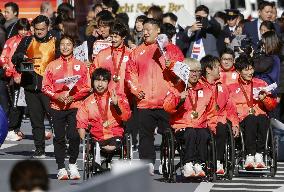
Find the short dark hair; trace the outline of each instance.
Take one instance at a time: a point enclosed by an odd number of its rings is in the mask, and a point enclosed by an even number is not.
[[[34,20],[33,18],[32,25],[33,27],[37,24],[44,22],[48,27],[50,23],[49,18],[43,15],[38,15]]]
[[[173,38],[172,37],[176,34],[176,30],[175,26],[171,25],[173,24],[167,23],[165,23],[161,25],[161,32],[162,34],[166,34],[169,40]]]
[[[107,7],[112,8],[112,12],[115,14],[116,14],[118,10],[120,5],[119,4],[116,0],[102,0],[102,3],[107,6]]]
[[[25,29],[23,30],[29,31],[30,29],[30,24],[27,18],[20,18],[16,23],[15,28],[16,26],[17,31],[21,30]]]
[[[98,4],[94,4],[91,8],[92,11],[95,11],[97,7],[101,7],[102,9],[102,4],[100,3],[96,3]]]
[[[198,5],[200,6],[196,7],[195,12],[196,13],[199,11],[203,11],[208,14],[209,14],[209,8],[207,6],[203,5]]]
[[[107,80],[109,83],[111,79],[111,73],[108,69],[102,68],[98,68],[92,73],[91,82],[91,86],[94,90],[94,81],[96,80],[100,80],[100,76],[101,78],[102,76],[103,80]]]
[[[74,9],[74,8],[71,4],[67,3],[62,3],[58,6],[57,11],[58,15],[62,15],[65,18],[72,18],[73,16],[72,17]]]
[[[210,55],[205,55],[207,56],[203,57],[200,61],[202,74],[205,78],[206,73],[206,69],[208,68],[212,70],[213,68],[216,64],[216,63],[220,63],[220,61],[218,57]]]
[[[16,3],[12,2],[9,2],[4,5],[5,8],[10,7],[11,7],[11,8],[13,12],[13,13],[17,12],[16,16],[20,15],[19,14],[19,7]]]
[[[67,39],[71,41],[74,47],[75,45],[75,40],[72,36],[64,34],[64,35],[61,36],[60,41],[60,43],[63,39]]]
[[[109,26],[110,27],[112,26],[114,22],[114,18],[111,13],[112,12],[106,11],[108,10],[104,10],[102,11],[97,15],[99,19],[98,20],[98,25],[102,24],[103,25]]]
[[[143,23],[147,18],[148,17],[144,15],[140,15],[136,18],[136,22],[139,21]]]
[[[143,23],[143,25],[148,24],[146,23],[150,24],[155,25],[159,28],[161,28],[161,22],[160,21],[153,18],[149,18],[145,19],[145,21]]]
[[[271,21],[263,21],[260,25],[260,29],[263,25],[264,26],[270,31],[275,31],[275,27],[273,22]]]
[[[120,20],[119,21],[127,26],[128,26],[129,21],[129,17],[127,13],[118,13],[115,18],[116,20]]]
[[[127,37],[128,35],[128,30],[124,24],[118,21],[116,21],[113,26],[112,26],[110,30],[110,34],[116,34],[122,37],[123,39],[123,37]]]
[[[258,5],[258,10],[262,10],[267,6],[269,6],[273,8],[274,7],[273,3],[266,1],[260,1]]]
[[[0,25],[4,25],[6,21],[6,20],[3,14],[0,12]]]
[[[221,54],[221,58],[224,54],[229,54],[233,56],[233,58],[235,58],[235,54],[233,50],[229,48],[225,48]]]
[[[236,59],[234,66],[237,71],[242,71],[244,69],[248,68],[250,66],[254,67],[254,64],[251,57],[248,55],[244,53],[243,53],[237,58]]]
[[[49,188],[49,184],[48,175],[47,171],[45,167],[40,161],[34,160],[24,160],[16,163],[16,164],[13,168],[10,175],[10,186],[12,191],[21,191],[19,190],[31,191],[35,189],[35,188],[39,188],[42,190],[47,191]]]
[[[171,12],[166,12],[168,13],[163,14],[163,18],[169,17],[172,21],[177,22],[178,18],[175,14]]]
[[[153,18],[157,20],[162,20],[163,16],[163,10],[161,9],[162,8],[156,5],[151,6],[148,10],[147,13],[148,14],[152,14]]]

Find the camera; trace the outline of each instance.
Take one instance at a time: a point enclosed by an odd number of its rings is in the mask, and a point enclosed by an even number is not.
[[[31,62],[22,62],[20,65],[20,72],[33,72],[34,70],[34,64]]]
[[[207,29],[209,25],[209,21],[207,17],[197,16],[196,17],[196,21],[202,24],[202,29]]]

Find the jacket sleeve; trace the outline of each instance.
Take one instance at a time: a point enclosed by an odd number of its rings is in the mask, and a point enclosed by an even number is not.
[[[7,43],[7,41],[4,46],[4,48],[1,55],[0,60],[0,66],[7,65],[9,60],[8,56],[11,50]]]
[[[184,60],[184,56],[182,52],[177,46],[174,45],[169,47],[168,46],[166,54],[170,61],[171,62],[169,67],[167,68],[172,69],[174,65],[177,61],[183,62],[182,61]]]
[[[58,94],[55,93],[53,86],[53,75],[52,71],[49,66],[50,66],[49,64],[48,67],[47,66],[44,76],[43,74],[42,87],[42,92],[47,95],[47,96],[53,100],[57,99],[58,98]]]
[[[126,97],[122,95],[117,95],[119,96],[118,105],[121,111],[120,118],[121,116],[122,121],[126,121],[130,118],[131,114],[131,112],[129,104]]]
[[[163,109],[169,113],[173,113],[177,112],[178,108],[177,110],[177,107],[180,101],[180,97],[177,97],[173,91],[172,91],[168,92],[168,93],[164,101],[163,107],[165,108]]]
[[[32,39],[32,37],[30,36],[26,37],[24,37],[19,44],[13,56],[12,57],[12,62],[15,66],[15,67],[17,70],[21,62],[23,62],[24,58],[24,56],[26,53],[26,51]]]
[[[80,108],[79,106],[76,117],[77,121],[77,128],[79,129],[81,128],[86,129],[88,128],[89,120],[89,113],[87,108],[88,104],[86,101],[88,100],[86,100]]]
[[[276,98],[271,97],[271,95],[267,95],[263,101],[262,99],[262,102],[264,106],[268,111],[272,111],[277,105],[277,103]]]
[[[239,127],[239,120],[236,107],[233,101],[231,101],[233,100],[229,98],[228,102],[226,106],[227,119],[231,121],[232,125],[232,127]]]
[[[84,71],[82,76],[80,80],[81,85],[78,87],[80,87],[79,92],[78,92],[74,95],[73,96],[74,100],[76,101],[81,100],[87,96],[89,95],[91,88],[91,84],[89,74],[86,66],[84,65],[82,65],[80,66],[84,66]]]
[[[130,59],[128,61],[126,65],[126,75],[125,80],[132,94],[135,94],[133,95],[137,96],[140,90],[139,91],[138,84],[138,67],[137,63],[133,60],[133,51],[131,55],[130,54]]]

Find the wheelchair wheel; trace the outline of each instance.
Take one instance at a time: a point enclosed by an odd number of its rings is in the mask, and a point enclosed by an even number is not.
[[[85,180],[89,179],[92,175],[93,159],[91,156],[91,153],[90,153],[92,149],[90,141],[90,135],[91,134],[87,133],[85,139],[83,141],[83,180]]]
[[[216,172],[217,166],[216,153],[215,140],[212,133],[210,131],[210,138],[208,142],[207,155],[208,153],[207,157],[206,168],[207,166],[206,172],[207,172],[206,174],[208,178],[209,181],[215,182],[217,178]]]
[[[235,167],[235,148],[234,139],[232,131],[231,126],[228,125],[227,127],[228,129],[227,133],[227,137],[226,141],[224,158],[225,160],[225,177],[230,180],[232,180],[233,174]]]
[[[267,138],[266,147],[267,161],[268,167],[269,165],[270,173],[267,175],[273,177],[276,175],[277,169],[277,152],[276,148],[277,142],[276,137],[274,137],[272,129],[272,126],[270,126],[268,131]]]
[[[243,133],[242,128],[240,128],[240,132],[239,137],[234,140],[235,142],[235,150],[234,154],[235,158],[234,171],[234,176],[239,176],[239,171],[240,167],[242,170],[244,166],[245,156],[244,141],[244,137]]]
[[[132,139],[132,135],[128,133],[125,133],[124,138],[123,144],[121,152],[122,152],[121,157],[122,159],[127,160],[131,160],[133,157]]]
[[[174,138],[173,134],[171,130],[170,130],[168,131],[167,131],[163,134],[161,146],[160,158],[162,167],[163,176],[167,181],[168,182],[176,182],[176,175],[174,161],[175,152],[174,143]]]

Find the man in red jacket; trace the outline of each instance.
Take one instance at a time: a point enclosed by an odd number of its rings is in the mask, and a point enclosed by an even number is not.
[[[137,97],[137,103],[140,129],[139,132],[139,158],[150,162],[150,175],[154,174],[154,165],[156,157],[154,143],[154,131],[157,126],[161,130],[169,128],[168,114],[164,111],[163,106],[164,99],[169,89],[170,75],[170,71],[166,66],[165,60],[175,63],[177,61],[181,61],[185,58],[179,48],[173,45],[169,50],[166,46],[166,59],[161,53],[156,42],[156,38],[160,32],[160,22],[151,18],[144,21],[144,43],[136,48],[130,55],[130,59],[127,64],[126,79],[131,92]]]
[[[246,156],[245,167],[248,168],[264,168],[265,166],[263,159],[263,154],[265,149],[266,135],[267,131],[269,127],[269,120],[267,112],[275,108],[276,104],[276,100],[271,94],[261,90],[268,85],[262,80],[253,77],[254,70],[253,65],[249,59],[247,55],[240,55],[236,60],[235,67],[240,76],[237,83],[229,85],[230,95],[236,105],[238,114],[240,121],[240,125],[244,131],[244,140]],[[259,94],[253,93],[257,90],[260,90]]]
[[[228,48],[226,49],[225,49],[221,55],[221,66],[220,77],[220,81],[225,85],[229,85],[238,81],[239,75],[236,71],[234,66],[234,62],[235,56],[234,51]]]
[[[239,120],[237,114],[236,108],[232,100],[229,96],[229,91],[228,87],[220,82],[220,62],[218,58],[210,55],[207,55],[201,59],[202,75],[203,75],[202,80],[204,85],[209,88],[212,92],[212,98],[211,103],[213,107],[212,107],[207,116],[208,120],[208,126],[215,135],[216,140],[217,152],[217,174],[225,174],[223,166],[225,149],[225,144],[227,136],[227,120],[230,120],[232,125],[232,130],[234,137],[238,136],[239,130]]]
[[[209,130],[207,127],[207,115],[211,108],[211,104],[212,92],[209,88],[203,85],[199,80],[201,72],[201,67],[200,62],[194,59],[185,59],[185,63],[189,65],[190,69],[190,72],[188,85],[188,89],[185,90],[185,86],[182,84],[177,85],[171,89],[164,100],[164,109],[170,113],[170,123],[172,127],[175,131],[176,137],[185,141],[185,149],[183,162],[185,162],[184,169],[184,173],[183,173],[185,177],[197,176],[204,177],[205,173],[202,168],[201,164],[206,162],[207,156],[207,145],[209,137]]]

